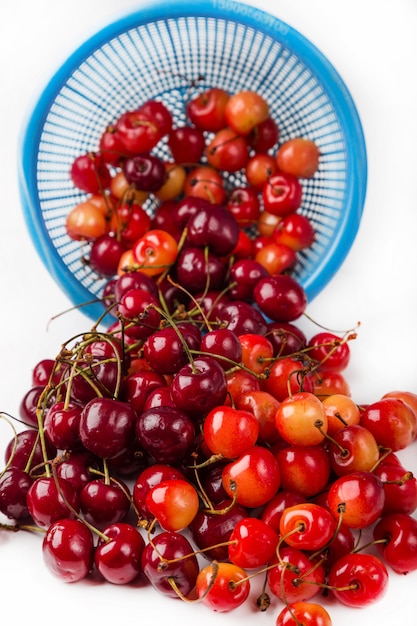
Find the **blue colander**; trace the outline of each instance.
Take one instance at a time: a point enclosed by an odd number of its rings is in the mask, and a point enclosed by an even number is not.
[[[34,244],[47,269],[75,305],[94,302],[83,309],[94,320],[104,311],[99,300],[105,282],[83,263],[79,243],[70,239],[65,232],[65,218],[74,205],[87,197],[70,183],[69,170],[75,157],[90,150],[97,150],[99,138],[105,127],[123,112],[153,98],[162,99],[171,111],[177,124],[185,123],[184,101],[189,91],[189,82],[199,77],[200,88],[220,86],[232,93],[244,89],[254,89],[267,99],[272,115],[279,125],[281,142],[295,136],[305,136],[317,142],[322,155],[319,172],[311,179],[303,181],[303,205],[301,211],[311,219],[316,232],[315,244],[300,254],[294,276],[303,286],[310,301],[326,286],[342,264],[357,234],[364,206],[367,178],[366,148],[361,123],[353,100],[341,77],[321,52],[296,30],[265,12],[230,0],[186,1],[175,3],[156,2],[118,20],[91,37],[72,54],[47,84],[28,121],[22,139],[19,178],[24,214]],[[161,157],[169,156],[167,145],[162,142],[154,152]],[[230,183],[246,184],[240,173],[232,173]],[[156,208],[149,199],[144,207],[151,213]]]

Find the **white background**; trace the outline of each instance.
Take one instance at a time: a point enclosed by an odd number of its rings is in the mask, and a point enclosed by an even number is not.
[[[395,388],[417,393],[417,245],[417,203],[416,199],[417,143],[417,3],[413,0],[253,0],[252,5],[273,13],[305,35],[328,57],[344,79],[356,103],[365,133],[369,164],[368,191],[363,219],[357,238],[341,270],[322,293],[309,305],[308,313],[322,325],[335,329],[348,329],[360,323],[358,338],[351,346],[352,360],[346,373],[355,401],[369,403]],[[23,124],[44,85],[66,57],[90,35],[120,15],[140,8],[140,0],[18,0],[0,3],[0,168],[1,186],[0,255],[0,411],[15,414],[22,396],[30,384],[31,370],[39,359],[55,356],[62,342],[91,324],[80,312],[71,312],[48,324],[48,320],[71,305],[44,269],[29,238],[22,215],[17,184],[18,141]],[[76,620],[84,624],[92,618],[102,626],[138,622],[158,625],[177,620],[189,623],[230,625],[239,620],[242,626],[254,623],[273,624],[280,608],[275,604],[267,613],[257,615],[248,607],[230,615],[215,615],[203,607],[166,599],[148,588],[122,588],[96,583],[65,585],[51,576],[42,563],[40,537],[22,533],[0,533],[0,570],[1,612],[37,626],[51,620],[65,626]],[[384,599],[364,610],[330,607],[334,626],[366,625],[391,626],[394,620],[415,625],[417,612],[417,573],[405,577],[391,576],[389,590]],[[416,444],[401,455],[410,470],[417,472]],[[0,455],[11,435],[5,424],[0,424]]]

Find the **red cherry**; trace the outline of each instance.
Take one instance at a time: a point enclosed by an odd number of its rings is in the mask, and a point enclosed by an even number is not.
[[[342,603],[350,607],[362,607],[367,605],[382,598],[387,589],[388,581],[388,573],[386,567],[379,558],[371,554],[353,553],[341,557],[338,561],[336,561],[330,570],[328,583],[331,588],[332,594]]]
[[[94,563],[94,545],[92,532],[81,520],[75,519],[62,519],[56,521],[50,525],[45,534],[42,543],[42,550],[43,560],[48,569],[57,577],[68,583],[72,583],[84,579],[92,570]]]
[[[250,583],[246,573],[242,568],[232,563],[221,562],[208,565],[200,570],[196,582],[196,589],[198,598],[200,598],[202,603],[216,612],[228,612],[235,609],[243,604],[248,597],[250,592]]]
[[[205,443],[209,449],[213,454],[220,455],[226,459],[233,459],[241,455],[254,445],[257,441],[259,433],[259,423],[255,416],[250,412],[226,406],[217,406],[206,415],[203,426],[203,435]]]
[[[273,529],[260,519],[251,517],[247,517],[238,521],[229,538],[229,545],[228,552],[230,561],[244,569],[254,569],[262,567],[268,564],[275,554],[279,539],[278,535]]]
[[[391,513],[383,517],[375,526],[373,530],[373,536],[380,554],[387,565],[398,574],[405,574],[417,570],[417,520],[409,515],[402,513]]]

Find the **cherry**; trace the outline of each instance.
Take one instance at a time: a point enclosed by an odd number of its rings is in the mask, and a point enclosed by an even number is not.
[[[158,329],[161,320],[161,316],[158,310],[159,302],[149,292],[142,289],[131,289],[123,294],[120,299],[117,310],[121,320],[125,323],[124,330],[127,335],[136,339],[144,339]]]
[[[167,381],[162,374],[156,371],[144,369],[142,370],[134,371],[125,377],[121,399],[129,403],[135,412],[139,414],[144,410],[146,401],[152,391],[159,388],[167,385]]]
[[[123,166],[123,172],[128,183],[132,185],[136,188],[142,191],[156,191],[160,189],[165,181],[166,177],[166,171],[163,161],[154,155],[146,154],[140,154],[125,160]]]
[[[182,367],[174,376],[171,385],[171,392],[174,403],[180,409],[193,416],[201,416],[208,413],[212,409],[219,405],[223,404],[226,398],[227,390],[227,385],[225,373],[222,367],[214,357],[210,356],[201,356],[193,359],[193,362]]]
[[[263,315],[247,301],[235,300],[225,304],[221,309],[216,311],[218,315],[219,320],[223,323],[225,327],[239,335],[250,333],[261,335],[265,335],[267,330],[267,323]]]
[[[242,369],[228,371],[226,378],[227,384],[227,397],[225,403],[236,406],[242,396],[247,393],[261,390],[259,378],[252,373]]]
[[[318,363],[321,371],[326,371],[339,372],[345,370],[350,360],[350,349],[348,344],[340,337],[327,331],[323,331],[312,336],[307,344],[309,357]]]
[[[124,200],[116,206],[111,218],[110,225],[112,231],[117,240],[123,245],[123,249],[130,247],[151,228],[151,218],[141,205],[129,198]],[[91,262],[91,252],[90,254],[90,264]]]
[[[277,617],[275,624],[278,626],[298,626],[299,624],[303,624],[303,626],[332,626],[332,622],[328,611],[321,605],[317,603],[297,601],[299,602],[294,602],[283,608]]]
[[[242,349],[242,356],[241,361],[243,365],[255,374],[262,374],[273,358],[273,347],[269,339],[256,333],[245,333],[238,336]]]
[[[206,146],[206,141],[205,136],[202,130],[194,126],[188,125],[183,125],[172,129],[169,135],[167,143],[175,162],[187,164],[200,162],[202,156]]]
[[[277,243],[284,244],[298,252],[311,246],[315,239],[315,231],[311,221],[308,217],[298,212],[294,212],[283,217],[277,224],[272,234],[273,240]]]
[[[209,142],[206,149],[206,155],[208,164],[215,168],[228,172],[237,172],[245,167],[249,156],[248,145],[245,139],[237,134],[233,129],[226,127],[218,131]]]
[[[327,417],[324,411],[321,401],[313,394],[309,392],[298,392],[282,401],[276,413],[275,420],[277,429],[283,439],[291,445],[306,446],[313,446],[321,443],[324,439],[327,428]]]
[[[254,508],[265,505],[276,493],[280,486],[280,473],[278,464],[272,452],[261,446],[253,446],[239,457],[235,460],[227,464],[223,469],[222,478],[224,488],[230,497],[235,497],[237,502],[248,508]]]
[[[333,435],[343,428],[349,425],[356,425],[360,423],[360,411],[358,406],[351,397],[344,394],[335,393],[323,398],[322,401],[328,420],[328,434]]]
[[[280,469],[281,479],[281,488],[291,492],[295,492],[304,498],[310,498],[322,492],[326,487],[330,478],[331,472],[331,467],[328,453],[322,445],[305,446],[301,445],[287,445],[276,452],[275,456]]]
[[[204,131],[215,132],[220,130],[226,125],[224,112],[226,104],[230,97],[229,93],[224,89],[217,87],[212,87],[204,91],[191,99],[186,106],[186,112],[192,123],[198,128]]]
[[[79,494],[83,488],[94,477],[90,470],[98,470],[99,466],[98,459],[84,450],[78,451],[67,452],[56,466],[57,476],[71,483],[77,493]]]
[[[242,356],[242,347],[238,337],[232,330],[225,328],[217,328],[206,333],[202,336],[199,348],[201,353],[207,353],[215,358],[224,370],[228,370],[232,365],[240,363]]]
[[[169,134],[172,128],[173,120],[172,114],[165,104],[161,101],[156,99],[152,99],[147,101],[140,106],[140,111],[152,119],[159,130],[160,135],[163,136]]]
[[[146,497],[148,492],[151,488],[165,480],[176,479],[185,479],[183,472],[178,468],[163,464],[156,463],[147,466],[139,472],[135,480],[132,489],[132,498],[136,509],[142,518],[148,520],[152,520],[153,515],[151,514],[146,505]]]
[[[56,448],[61,450],[76,448],[80,443],[79,426],[82,406],[74,402],[66,403],[62,401],[53,404],[46,412],[44,419],[44,425],[45,433]]]
[[[44,462],[44,458],[42,448],[39,439],[39,433],[37,429],[29,428],[19,432],[10,440],[5,449],[4,458],[5,462],[11,467],[15,467],[26,471]],[[57,453],[56,447],[45,436],[45,452],[48,459],[53,459]]]
[[[164,480],[151,488],[146,495],[145,502],[147,508],[156,519],[163,530],[172,531],[176,532],[187,528],[197,514],[199,507],[199,500],[197,492],[194,486],[187,480],[172,478],[168,480]]]
[[[279,535],[269,526],[262,520],[252,517],[245,517],[237,522],[229,538],[229,543],[228,552],[230,561],[246,570],[249,569],[256,569],[267,565],[275,555],[279,539]]]
[[[37,408],[41,398],[44,393],[44,386],[38,385],[28,389],[21,399],[18,410],[21,421],[27,426],[38,428]]]
[[[185,196],[197,197],[217,204],[222,204],[226,199],[226,192],[222,176],[218,170],[208,165],[200,165],[192,169],[188,174],[184,187],[184,192]]]
[[[336,521],[329,510],[315,503],[309,502],[305,502],[286,508],[282,513],[280,521],[280,534],[285,540],[286,544],[303,550],[309,550],[313,551],[322,549],[326,544],[330,542],[336,530]]]
[[[70,176],[73,183],[78,189],[90,194],[97,194],[109,187],[111,176],[110,171],[107,165],[104,161],[101,154],[97,152],[88,152],[75,158],[71,165],[70,172]]]
[[[373,469],[373,473],[380,479],[383,484],[385,495],[383,514],[384,516],[388,514],[395,513],[413,514],[417,507],[417,479],[412,473],[407,471],[401,464],[396,464],[382,461]]]
[[[128,488],[121,483],[113,481],[107,482],[104,479],[98,478],[88,482],[82,489],[79,495],[80,505],[81,510],[85,519],[96,527],[102,529],[111,524],[125,520],[130,509],[130,497]]]
[[[382,515],[385,501],[385,495],[383,485],[381,481],[377,476],[370,472],[362,471],[356,471],[340,477],[335,480],[331,485],[328,492],[328,505],[335,518],[338,519],[342,516],[342,520],[349,528],[356,529],[362,529],[373,523]]]
[[[158,298],[158,290],[153,279],[142,271],[136,270],[137,271],[125,272],[117,278],[114,287],[115,302],[119,302],[123,295],[132,289],[136,289],[149,292],[154,298]]]
[[[121,141],[117,129],[113,124],[109,124],[102,133],[99,140],[99,150],[103,160],[107,164],[114,167],[118,167],[120,164],[124,156],[124,147]]]
[[[379,445],[390,449],[394,452],[407,447],[415,440],[417,429],[417,417],[413,410],[404,402],[398,398],[390,397],[386,397],[367,406],[361,414],[360,423],[374,435]]]
[[[192,246],[204,247],[208,246],[211,252],[219,257],[226,256],[231,253],[237,244],[239,232],[239,227],[237,222],[233,215],[223,206],[215,204],[211,204],[200,208],[195,214],[190,217],[187,223],[187,241]]]
[[[279,243],[273,241],[261,247],[256,253],[254,258],[258,262],[267,270],[270,275],[282,274],[291,270],[295,265],[297,261],[297,256],[295,251],[285,244]]]
[[[230,537],[237,524],[243,519],[247,518],[247,509],[238,503],[232,504],[231,500],[226,497],[212,506],[214,510],[206,509],[200,509],[195,517],[190,524],[189,529],[192,539],[204,556],[210,560],[225,561],[229,561],[229,545]]]
[[[268,369],[268,375],[266,379],[262,381],[262,389],[268,392],[281,402],[286,399],[289,395],[302,391],[312,393],[314,390],[313,380],[304,361],[295,356],[291,355],[275,360]],[[271,335],[265,333],[268,337]]]
[[[277,123],[273,117],[270,114],[266,119],[253,128],[250,133],[246,137],[249,146],[257,153],[264,153],[272,149],[278,141],[279,137],[279,129]]]
[[[80,416],[79,431],[81,441],[85,448],[97,456],[103,458],[115,457],[128,448],[135,428],[136,414],[131,406],[127,403],[111,398],[97,397],[89,401],[83,408]]]
[[[253,413],[258,422],[259,433],[258,436],[258,442],[264,445],[272,445],[279,441],[280,437],[275,424],[275,415],[279,405],[279,401],[273,396],[267,392],[259,389],[250,391],[243,392],[236,398],[235,405],[237,409],[245,410]]]
[[[27,472],[20,468],[11,466],[3,472],[0,478],[0,512],[9,518],[17,521],[26,520],[29,516],[29,512],[27,504],[27,492],[32,484],[33,480]]]
[[[73,519],[79,511],[79,498],[77,493],[71,484],[64,479],[55,480],[53,476],[43,476],[34,480],[27,492],[27,507],[30,515],[36,524],[42,528],[47,528],[53,523],[59,520],[68,518]]]
[[[122,255],[125,250],[124,244],[120,241],[111,233],[105,233],[93,240],[90,250],[88,262],[91,268],[101,277],[111,277],[115,275]]]
[[[267,573],[267,580],[270,591],[277,597],[286,603],[309,600],[315,596],[320,592],[322,586],[325,582],[326,573],[324,567],[320,564],[314,564],[306,553],[300,549],[288,546],[279,549],[279,554],[271,560],[270,567]]]
[[[385,515],[378,521],[373,530],[373,537],[380,554],[386,564],[396,573],[404,575],[410,572],[417,570],[417,520],[410,515],[403,513],[396,512]]]
[[[346,475],[353,471],[371,471],[377,463],[379,459],[379,447],[372,433],[364,427],[358,424],[351,424],[339,430],[334,434],[329,446],[330,463],[334,472],[337,476]]]
[[[331,593],[342,603],[350,607],[362,607],[380,599],[385,593],[387,589],[388,579],[388,572],[385,566],[379,558],[371,554],[353,553],[343,556],[334,563],[329,572],[328,584],[331,589]]]
[[[271,322],[268,323],[268,328],[266,336],[272,344],[274,351],[274,356],[284,357],[283,356],[293,355],[302,351],[306,347],[307,341],[305,334],[298,326],[290,322]]]
[[[315,142],[309,139],[301,137],[296,137],[288,140],[280,146],[276,154],[277,167],[281,171],[290,173],[295,176],[301,178],[311,178],[316,172],[319,166],[320,152],[318,147]]]
[[[187,363],[188,358],[186,348],[195,349],[199,347],[199,341],[194,341],[194,334],[190,333],[187,325],[180,326],[167,326],[155,332],[147,338],[144,344],[143,349],[144,356],[152,369],[157,373],[162,374],[174,374],[183,366]],[[200,339],[200,332],[197,337]]]
[[[221,563],[211,564],[200,570],[196,582],[197,597],[200,598],[201,602],[216,612],[228,612],[235,609],[243,604],[248,597],[250,592],[250,582],[244,569],[232,563],[220,562]]]
[[[141,561],[142,555],[145,545],[145,541],[137,529],[128,523],[119,522],[111,524],[104,529],[96,547],[94,557],[94,562],[97,569],[106,581],[116,584],[128,584],[135,580],[141,572]]]
[[[260,279],[267,276],[268,274],[267,270],[258,262],[253,259],[241,259],[234,262],[230,268],[229,277],[229,282],[230,288],[228,292],[229,296],[235,300],[246,301],[250,301],[252,298],[254,288]]]
[[[257,191],[261,193],[264,186],[272,175],[277,171],[276,161],[272,154],[259,152],[252,156],[250,156],[246,165],[245,172],[246,179],[249,185]],[[259,215],[261,220],[263,213]]]
[[[203,426],[203,435],[205,443],[211,452],[216,455],[219,455],[226,459],[233,459],[241,455],[254,445],[257,441],[259,433],[259,423],[256,417],[251,412],[226,406],[217,406],[206,415]]]
[[[225,120],[227,125],[237,133],[243,135],[248,135],[253,129],[266,120],[269,116],[269,107],[267,101],[258,93],[252,90],[242,90],[231,95],[226,104],[225,109]]]
[[[295,491],[288,491],[281,486],[279,492],[264,506],[260,514],[260,519],[273,529],[278,535],[280,531],[280,520],[285,509],[301,503],[305,503],[307,498]]]
[[[65,582],[70,583],[76,582],[85,578],[91,573],[94,563],[94,549],[93,536],[91,530],[81,520],[68,518],[55,521],[49,526],[43,538],[42,545],[42,550],[43,560],[48,569],[56,576]]]
[[[142,553],[141,565],[143,573],[155,589],[169,597],[178,598],[177,589],[184,597],[194,589],[199,571],[198,561],[192,546],[186,537],[178,532],[164,531],[156,535],[145,547]]]
[[[56,362],[54,359],[50,359],[46,358],[38,361],[32,370],[32,380],[31,378],[32,387],[43,387],[51,382],[54,384],[58,384],[60,379],[60,368],[56,366]]]
[[[227,268],[223,260],[218,257],[213,253],[204,249],[206,248],[189,245],[180,251],[176,263],[176,273],[179,284],[191,293],[196,294],[206,289],[215,290],[223,288],[224,283],[226,276]]]
[[[234,217],[240,228],[246,228],[255,224],[259,219],[261,211],[261,206],[259,196],[256,190],[252,187],[245,187],[242,186],[233,188],[225,205],[227,209]]]
[[[303,188],[298,178],[292,175],[281,171],[277,171],[271,175],[262,188],[262,195],[263,205],[266,211],[271,214],[280,217],[284,217],[296,211],[301,207],[303,196]]]
[[[158,124],[153,115],[139,107],[135,109],[123,112],[116,121],[114,125],[118,135],[118,142],[122,147],[125,156],[130,156],[151,151],[157,144],[162,137],[165,129],[161,129]]]
[[[254,289],[253,294],[254,299],[260,310],[273,321],[286,322],[291,322],[299,318],[305,311],[307,304],[307,299],[306,294],[302,286],[292,276],[281,274],[283,275],[269,276],[260,279]]]
[[[180,464],[191,449],[194,442],[195,428],[194,423],[188,413],[177,408],[168,406],[160,406],[145,410],[138,416],[135,427],[135,432],[140,444],[155,462],[161,464]]]

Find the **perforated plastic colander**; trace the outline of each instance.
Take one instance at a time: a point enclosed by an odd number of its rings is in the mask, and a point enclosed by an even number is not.
[[[310,301],[324,288],[341,266],[356,236],[363,210],[367,180],[366,148],[361,123],[354,102],[340,75],[318,49],[297,31],[275,17],[247,5],[225,0],[191,2],[186,0],[178,3],[154,3],[111,24],[93,36],[74,52],[55,74],[44,90],[23,132],[19,178],[24,212],[31,237],[47,269],[74,304],[82,304],[100,297],[104,282],[83,262],[79,244],[68,237],[65,230],[65,219],[70,210],[86,196],[71,183],[69,172],[73,158],[90,150],[97,150],[99,138],[105,127],[123,112],[153,98],[162,99],[171,111],[177,124],[186,123],[184,103],[191,81],[200,76],[199,87],[220,86],[232,93],[244,89],[252,89],[265,96],[280,130],[280,142],[295,136],[309,137],[317,143],[321,152],[320,170],[312,179],[303,181],[303,203],[301,211],[311,219],[316,232],[315,244],[300,254],[294,275],[304,288]],[[95,319],[104,311],[98,302],[82,310]],[[169,156],[164,142],[154,152],[159,156]],[[245,184],[244,176],[230,174],[235,184]],[[150,199],[144,207],[151,213],[155,209]]]

